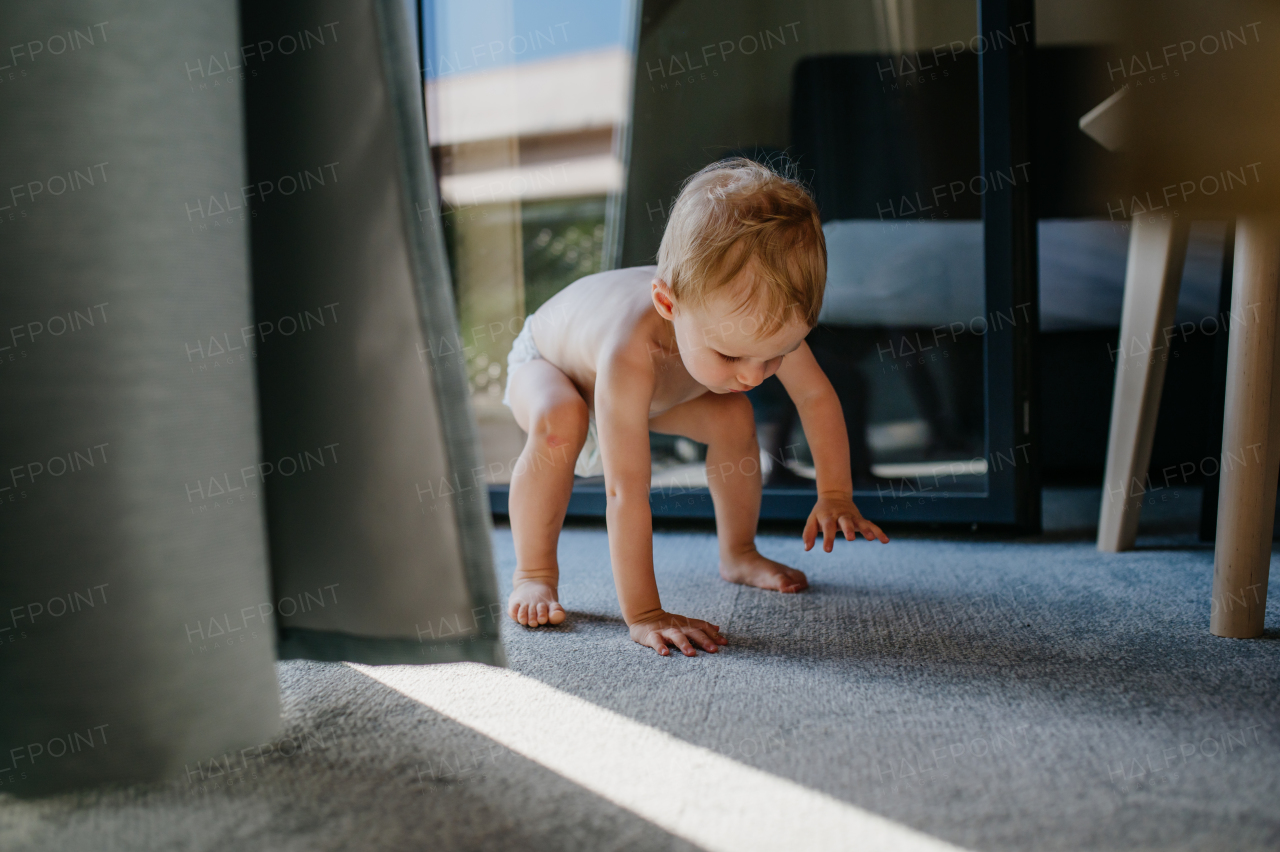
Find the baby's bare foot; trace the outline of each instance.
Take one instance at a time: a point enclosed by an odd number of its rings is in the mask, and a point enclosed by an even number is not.
[[[800,592],[809,586],[804,573],[767,558],[753,550],[726,558],[722,557],[720,564],[720,576],[727,581],[787,593]]]
[[[526,578],[516,577],[513,581],[513,590],[509,598],[509,614],[516,622],[529,627],[535,627],[546,624],[557,625],[565,620],[565,612],[558,600],[557,586],[555,582],[539,578]]]

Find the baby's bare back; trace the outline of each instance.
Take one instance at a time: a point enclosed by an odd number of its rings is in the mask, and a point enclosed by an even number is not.
[[[650,266],[607,271],[582,278],[562,290],[544,304],[529,318],[535,343],[542,357],[567,375],[593,410],[597,370],[606,353],[629,350],[649,359],[654,367],[656,382],[649,413],[653,416],[707,392],[684,369],[670,324],[658,314],[652,303],[651,286],[657,268]]]

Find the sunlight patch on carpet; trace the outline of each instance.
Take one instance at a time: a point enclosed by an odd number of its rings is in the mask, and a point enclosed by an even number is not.
[[[469,663],[428,666],[349,666],[361,673],[470,728],[671,833],[712,852],[747,850],[894,850],[898,852],[956,852],[957,847],[811,789],[717,754],[510,670]]]

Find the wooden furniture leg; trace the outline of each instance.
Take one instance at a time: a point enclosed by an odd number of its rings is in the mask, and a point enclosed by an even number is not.
[[[1205,458],[1217,458],[1221,452],[1225,411],[1225,394],[1230,327],[1229,323],[1219,322],[1213,340],[1213,363],[1206,401],[1209,417],[1207,429]],[[1219,471],[1216,466],[1213,470],[1201,469],[1205,476],[1202,494],[1199,539],[1203,542],[1214,542],[1216,538],[1220,483]],[[1231,310],[1232,284],[1234,273],[1235,219],[1226,222],[1219,288],[1218,313],[1219,318],[1227,317]]]
[[[1168,355],[1189,231],[1189,219],[1186,215],[1171,220],[1156,216],[1136,216],[1132,221],[1127,266],[1119,347],[1115,354],[1116,370],[1103,495],[1099,521],[1097,548],[1107,553],[1132,549],[1136,535]]]
[[[1241,215],[1237,222],[1222,457],[1210,630],[1217,636],[1244,638],[1260,637],[1263,630],[1280,454],[1280,346],[1277,339],[1277,311],[1280,306],[1280,218]]]

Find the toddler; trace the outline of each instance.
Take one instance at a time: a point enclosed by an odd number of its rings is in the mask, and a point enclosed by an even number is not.
[[[776,374],[795,404],[816,465],[817,500],[802,533],[807,551],[820,533],[829,553],[837,536],[889,539],[854,506],[846,429],[838,397],[804,341],[820,313],[826,275],[826,247],[816,206],[801,185],[745,158],[709,165],[688,179],[671,211],[655,267],[620,269],[588,276],[563,289],[528,319],[510,352],[506,401],[528,438],[510,484],[509,511],[517,560],[508,610],[513,620],[530,627],[564,622],[565,612],[558,600],[557,543],[576,473],[604,472],[607,499],[606,518],[613,574],[623,616],[633,640],[667,656],[672,645],[688,656],[727,644],[717,625],[662,610],[652,560],[649,432],[683,436],[707,446],[707,473],[716,522],[720,576],[727,581],[788,593],[808,587],[804,573],[762,556],[754,544],[763,487],[752,405],[743,393]]]

